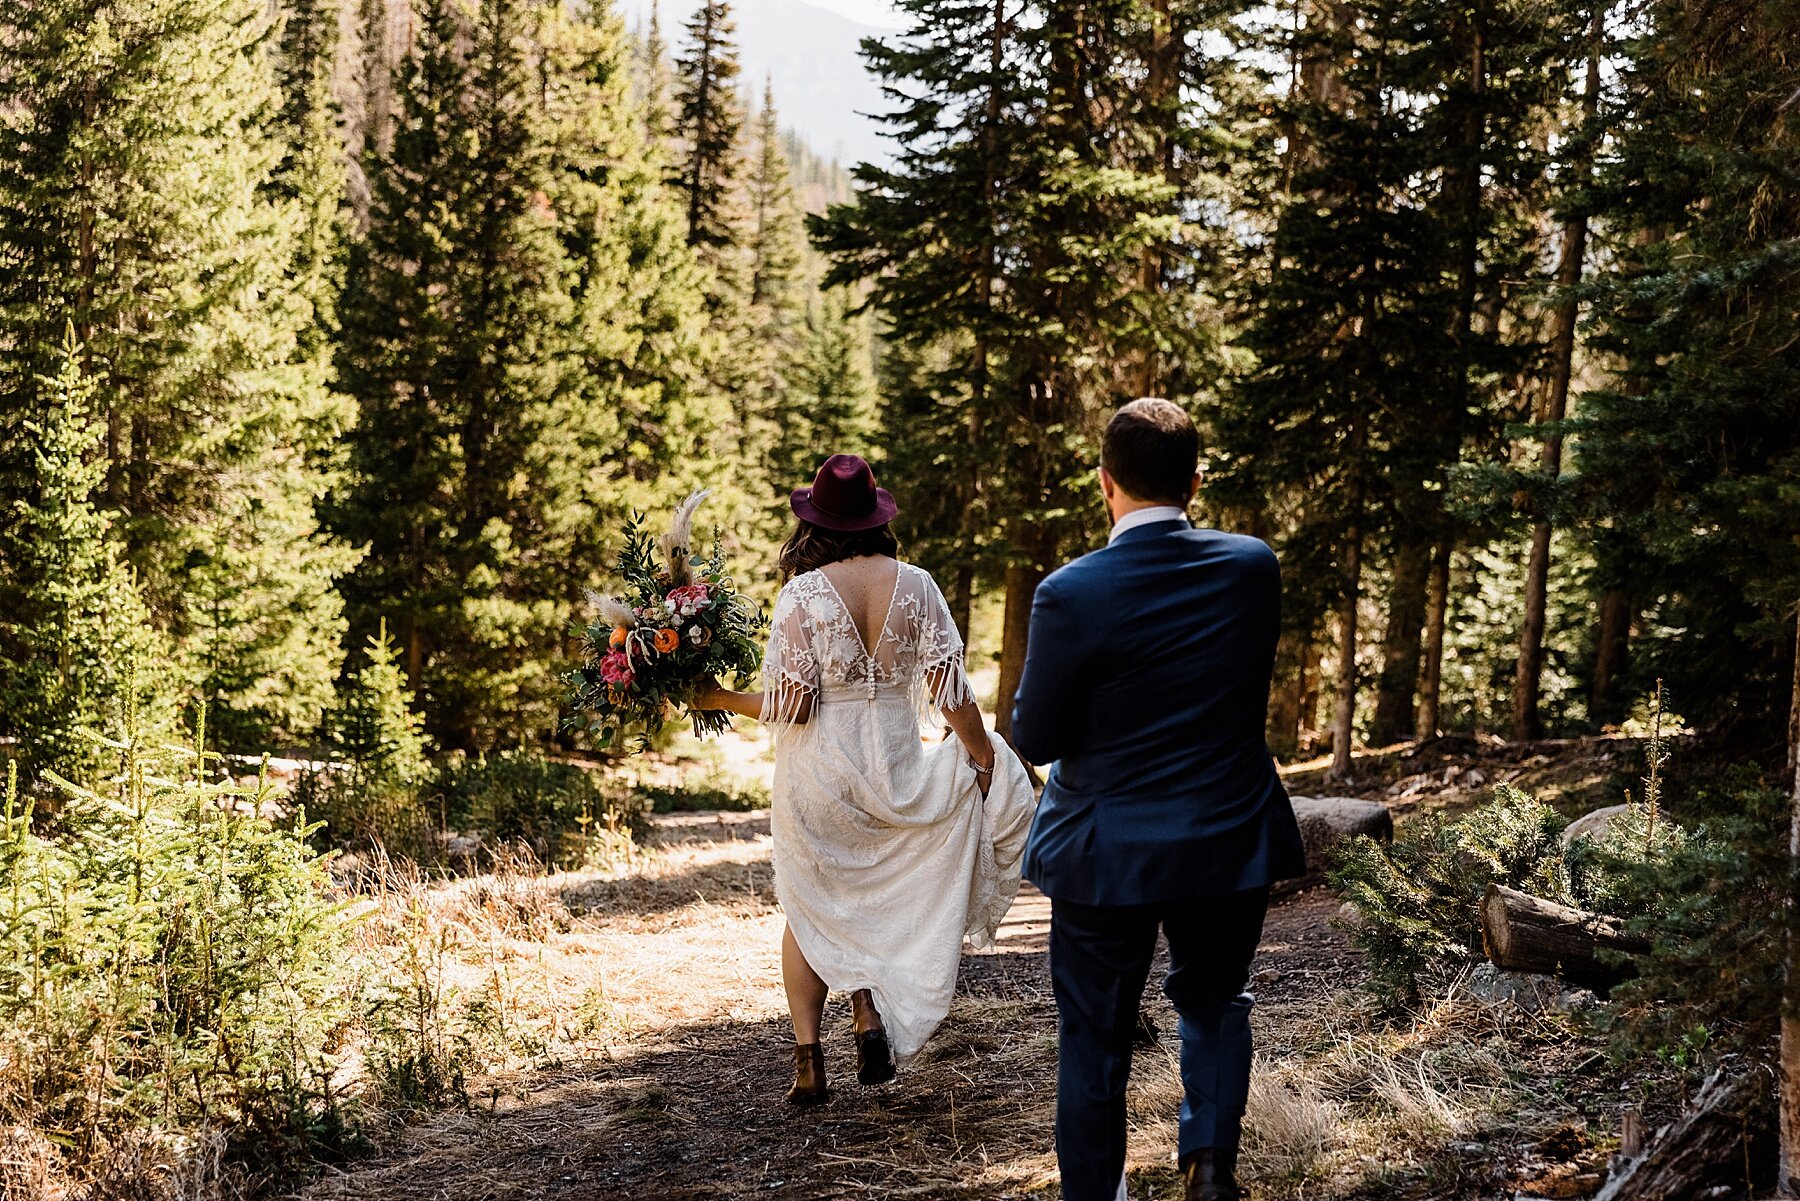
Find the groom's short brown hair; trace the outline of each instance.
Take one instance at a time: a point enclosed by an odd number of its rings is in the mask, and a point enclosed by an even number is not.
[[[1141,398],[1122,406],[1110,420],[1103,438],[1101,464],[1120,488],[1137,500],[1186,506],[1198,464],[1199,442],[1197,430],[1187,413],[1179,406],[1165,399]]]

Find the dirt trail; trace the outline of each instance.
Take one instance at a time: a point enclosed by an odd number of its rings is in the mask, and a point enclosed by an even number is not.
[[[617,883],[556,952],[622,961],[617,993],[657,1019],[640,1021],[606,1051],[581,1062],[495,1081],[473,1112],[444,1112],[412,1128],[383,1156],[315,1181],[300,1195],[307,1201],[497,1201],[501,1199],[680,1201],[703,1198],[1010,1198],[1055,1195],[1050,1139],[1055,1058],[1054,1015],[1046,959],[1048,901],[1029,890],[1015,906],[992,952],[965,955],[953,1012],[928,1049],[891,1085],[868,1090],[855,1084],[846,1000],[834,996],[824,1032],[835,1097],[819,1110],[798,1112],[783,1104],[790,1042],[778,973],[779,916],[770,890],[766,816],[682,815],[659,820],[661,843],[689,856],[693,866],[673,884],[635,898]],[[1258,966],[1258,1041],[1276,1055],[1318,1001],[1355,983],[1359,959],[1328,921],[1338,902],[1326,892],[1285,898],[1270,913]],[[1133,1197],[1178,1195],[1171,1159],[1178,1099],[1172,1010],[1156,990],[1161,972],[1154,972],[1144,1008],[1161,1030],[1160,1046],[1140,1050],[1131,1093]],[[566,898],[577,913],[588,899],[577,889]]]

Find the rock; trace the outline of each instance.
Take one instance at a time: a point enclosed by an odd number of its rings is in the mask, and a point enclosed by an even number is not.
[[[1251,978],[1252,983],[1266,986],[1273,985],[1279,982],[1282,976],[1280,970],[1273,967],[1266,967],[1256,972]]]
[[[1340,907],[1337,914],[1337,920],[1341,927],[1348,931],[1353,931],[1359,929],[1365,924],[1361,912],[1354,903],[1345,900]]]
[[[1576,819],[1565,828],[1561,836],[1564,847],[1570,846],[1578,839],[1604,834],[1618,817],[1631,809],[1630,804],[1619,804],[1594,810]]]
[[[1489,962],[1474,967],[1462,981],[1459,992],[1489,1007],[1512,1005],[1528,1013],[1569,1012],[1588,1008],[1597,1002],[1596,994],[1584,988],[1569,988],[1552,976],[1502,970]]]
[[[1321,880],[1330,865],[1335,848],[1350,837],[1363,834],[1382,842],[1392,841],[1393,821],[1387,809],[1379,802],[1346,797],[1292,797],[1291,801],[1304,844],[1309,874],[1297,880],[1279,882],[1277,892],[1290,892]]]

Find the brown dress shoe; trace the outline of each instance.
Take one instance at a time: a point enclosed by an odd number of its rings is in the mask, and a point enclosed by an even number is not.
[[[1181,1165],[1185,1186],[1186,1201],[1247,1201],[1248,1195],[1238,1184],[1235,1178],[1235,1151],[1212,1148],[1201,1148],[1182,1158]]]
[[[794,1082],[785,1097],[789,1102],[801,1106],[820,1105],[829,1099],[822,1046],[816,1042],[797,1046],[793,1050],[794,1072]]]
[[[864,989],[852,992],[853,1026],[857,1056],[859,1082],[865,1085],[876,1085],[888,1082],[895,1078],[896,1068],[886,1032],[869,990]]]

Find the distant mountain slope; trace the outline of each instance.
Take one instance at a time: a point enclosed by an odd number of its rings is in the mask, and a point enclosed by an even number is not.
[[[892,32],[856,22],[800,0],[735,0],[732,6],[737,28],[744,84],[759,97],[765,75],[771,77],[782,124],[798,132],[816,153],[849,166],[861,161],[886,161],[891,155],[877,123],[863,114],[881,112],[885,106],[878,84],[865,69],[859,50],[862,38]],[[685,37],[684,23],[698,5],[694,0],[663,0],[659,10],[664,37],[673,54]],[[640,32],[648,20],[651,0],[621,0],[621,10],[630,28]]]

